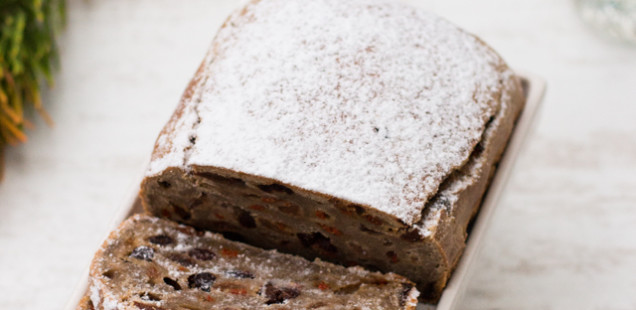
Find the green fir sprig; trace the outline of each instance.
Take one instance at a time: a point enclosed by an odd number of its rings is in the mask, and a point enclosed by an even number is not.
[[[56,40],[60,30],[65,22],[65,0],[0,0],[0,180],[2,179],[3,163],[3,151],[7,145],[14,145],[28,141],[24,130],[33,126],[25,117],[25,111],[34,110],[41,115],[47,123],[52,124],[52,120],[43,108],[40,93],[40,87],[44,80],[49,86],[53,85],[52,70],[58,66],[58,54]]]

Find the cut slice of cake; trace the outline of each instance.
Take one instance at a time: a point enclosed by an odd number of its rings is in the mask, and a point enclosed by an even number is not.
[[[174,115],[160,134],[140,193],[145,209],[154,215],[219,232],[254,245],[330,261],[404,275],[417,283],[424,301],[436,302],[464,248],[467,227],[478,207],[524,102],[519,81],[501,58],[483,42],[441,18],[397,2],[366,0],[255,0],[231,16],[221,28],[201,66],[185,92]]]
[[[144,215],[136,215],[126,221],[110,235],[96,255],[91,266],[89,295],[90,301],[85,299],[79,309],[118,310],[130,309],[153,310],[254,309],[415,309],[418,293],[412,282],[398,275],[366,271],[359,267],[342,267],[318,260],[312,262],[300,257],[264,250],[240,243],[226,240],[222,236],[208,232],[197,231],[191,227]]]

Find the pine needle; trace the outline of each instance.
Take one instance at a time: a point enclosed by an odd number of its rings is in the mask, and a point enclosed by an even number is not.
[[[16,145],[27,141],[25,130],[33,127],[32,123],[24,117],[26,111],[35,111],[49,126],[54,123],[43,107],[40,96],[40,88],[44,80],[49,86],[53,84],[52,72],[57,66],[59,60],[56,39],[65,21],[65,0],[0,0],[0,182],[2,178],[4,169],[4,152],[7,145]]]

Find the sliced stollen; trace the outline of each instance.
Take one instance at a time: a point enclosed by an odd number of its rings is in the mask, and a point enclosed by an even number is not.
[[[424,301],[436,301],[462,252],[470,219],[476,212],[524,102],[519,81],[502,59],[483,42],[439,17],[396,2],[365,0],[256,0],[230,16],[220,30],[197,73],[186,90],[175,113],[159,135],[140,195],[147,212],[213,231],[259,246],[340,263],[402,274],[417,282]]]
[[[415,309],[418,293],[413,283],[401,276],[367,271],[359,267],[344,267],[317,260],[311,262],[301,257],[261,249],[224,239],[221,235],[196,230],[191,227],[145,215],[136,215],[126,221],[110,235],[96,255],[91,266],[89,295],[91,300],[84,299],[77,309],[116,310],[133,309],[149,310],[258,309]]]

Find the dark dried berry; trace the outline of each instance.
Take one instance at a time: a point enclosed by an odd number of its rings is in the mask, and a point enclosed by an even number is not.
[[[399,262],[399,259],[397,254],[393,251],[390,251],[386,252],[386,257],[390,259],[391,263],[395,263]]]
[[[359,205],[355,204],[351,206],[353,206],[354,207],[356,214],[361,215],[365,213],[365,211],[363,207]]]
[[[302,233],[298,233],[297,236],[303,246],[308,247],[317,248],[326,252],[330,254],[334,254],[337,253],[337,248],[331,243],[329,238],[318,232],[314,232],[316,233],[308,234]]]
[[[188,252],[189,256],[199,260],[206,261],[213,260],[211,259],[215,258],[216,254],[210,250],[202,248],[196,248],[192,249]]]
[[[158,183],[160,187],[167,189],[171,187],[171,183],[167,181],[159,181],[156,183]]]
[[[170,244],[174,242],[172,238],[170,236],[161,234],[163,235],[158,235],[148,238],[148,241],[154,244],[160,245],[163,246]]]
[[[402,239],[406,241],[415,242],[422,240],[422,236],[420,234],[418,230],[409,230],[400,236],[401,238]]]
[[[210,289],[217,277],[212,274],[207,272],[195,274],[188,276],[188,288],[197,288],[203,291],[210,292]]]
[[[130,255],[130,257],[131,257],[142,260],[151,261],[154,256],[154,251],[152,248],[145,246],[140,246],[136,248],[135,248]]]
[[[165,310],[165,308],[162,308],[162,307],[149,304],[145,304],[138,302],[135,301],[134,304],[138,309],[145,310]]]
[[[255,278],[253,274],[252,273],[248,271],[236,270],[231,270],[227,272],[228,275],[235,278],[246,278],[253,279]]]
[[[274,192],[282,192],[288,194],[293,194],[293,191],[289,188],[283,185],[274,183],[275,184],[263,185],[258,185],[258,188],[265,192],[269,193]]]
[[[183,266],[187,267],[191,267],[196,265],[196,262],[184,255],[179,253],[172,253],[167,255],[167,258],[173,261],[178,263]]]
[[[181,288],[178,282],[177,281],[167,277],[164,277],[163,280],[167,285],[169,285],[175,289],[173,290],[181,290]]]
[[[242,210],[240,210],[238,214],[238,221],[243,227],[250,228],[254,228],[256,227],[256,223],[254,219],[249,212]]]
[[[261,295],[265,295],[264,296],[269,299],[266,302],[267,305],[274,304],[282,303],[286,300],[295,298],[300,295],[300,290],[296,288],[288,287],[276,287],[270,282],[268,282],[261,291]]]

